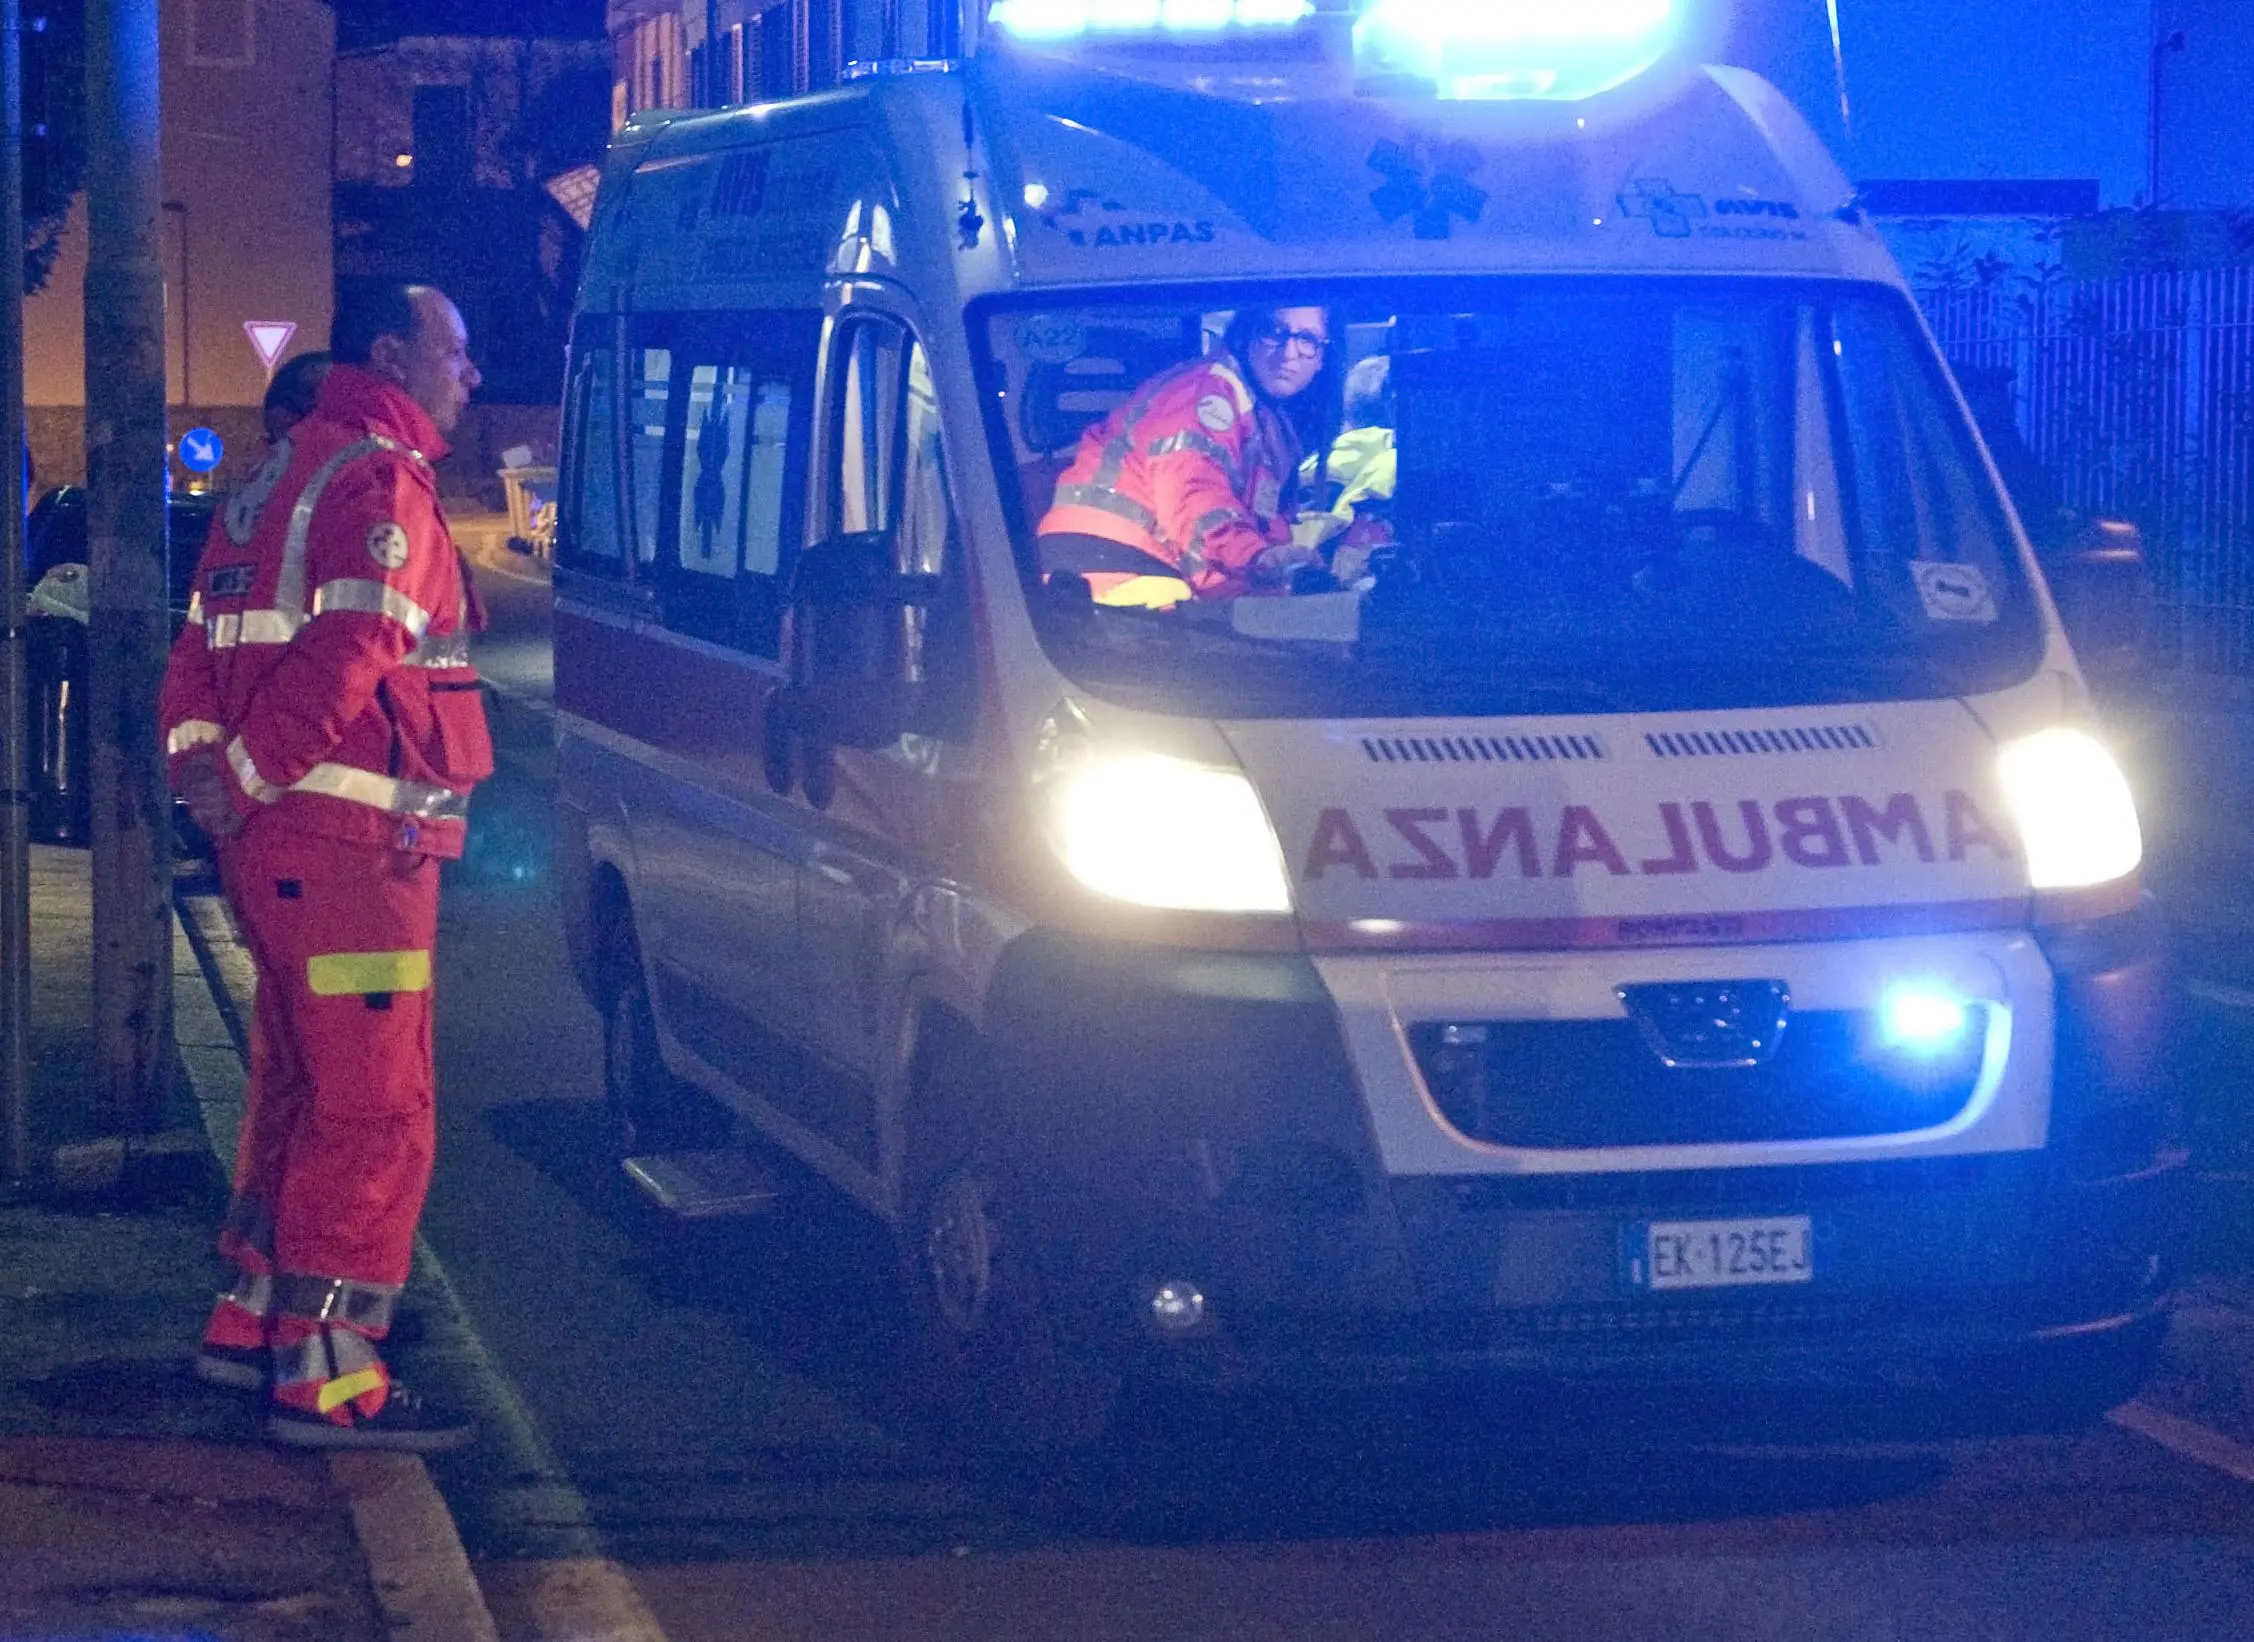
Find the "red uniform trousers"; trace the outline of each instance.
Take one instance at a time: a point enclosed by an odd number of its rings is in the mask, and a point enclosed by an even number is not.
[[[248,1100],[240,1136],[225,1251],[254,1273],[265,1258],[280,1272],[396,1289],[407,1279],[414,1235],[428,1187],[435,1149],[432,961],[439,895],[439,860],[306,834],[269,815],[257,815],[219,852],[222,883],[258,972]]]

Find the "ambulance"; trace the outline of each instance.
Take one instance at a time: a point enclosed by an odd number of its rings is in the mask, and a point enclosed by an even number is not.
[[[1771,83],[1706,59],[1697,1],[996,0],[962,61],[876,64],[798,100],[629,121],[607,162],[572,332],[556,562],[557,849],[575,969],[606,1024],[606,1083],[628,1174],[681,1215],[789,1208],[801,1187],[836,1188],[887,1224],[931,1385],[977,1434],[1038,1444],[1084,1438],[1124,1382],[1303,1387],[1502,1380],[1664,1400],[1670,1387],[1824,1386],[1934,1413],[1998,1393],[2044,1419],[2092,1417],[2140,1382],[2163,1333],[2179,1144],[2164,948],[2139,880],[2140,822],[2024,532],[1899,271],[1824,145]],[[1342,370],[1382,358],[1384,482],[1341,500],[1310,452],[1298,509],[1349,513],[1368,551],[1263,594],[1117,605],[1041,562],[1036,530],[1083,436],[1153,376],[1215,347],[1236,313],[1319,307]]]

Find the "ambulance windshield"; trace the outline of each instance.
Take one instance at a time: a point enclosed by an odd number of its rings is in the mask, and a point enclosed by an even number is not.
[[[1043,641],[1063,671],[1091,692],[1154,709],[1224,717],[1655,710],[1948,696],[1995,689],[2031,674],[2041,654],[2040,620],[1985,466],[1903,299],[1881,288],[1741,280],[1551,278],[1263,290],[996,309],[979,320],[1006,494],[1021,504],[1021,559]]]

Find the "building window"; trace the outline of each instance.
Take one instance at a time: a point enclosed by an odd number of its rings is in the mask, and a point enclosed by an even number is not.
[[[187,11],[187,61],[191,66],[247,68],[255,63],[255,0],[189,0]]]

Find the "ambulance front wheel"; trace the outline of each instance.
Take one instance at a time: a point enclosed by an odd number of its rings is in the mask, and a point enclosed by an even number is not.
[[[611,976],[604,1025],[604,1089],[608,1148],[616,1158],[709,1148],[723,1143],[728,1135],[724,1112],[672,1074],[664,1064],[646,984],[636,955],[631,970],[619,964]]]
[[[955,1441],[969,1448],[1019,1453],[1052,1452],[1089,1446],[1102,1437],[1120,1392],[1116,1376],[1065,1351],[1047,1294],[1037,1231],[1023,1211],[1022,1187],[988,1147],[940,1139],[972,1132],[957,1096],[976,1094],[964,1086],[977,1075],[971,1063],[958,1063],[936,1074],[911,1151],[908,1213],[900,1230],[899,1261],[906,1302],[914,1318],[934,1413]]]

